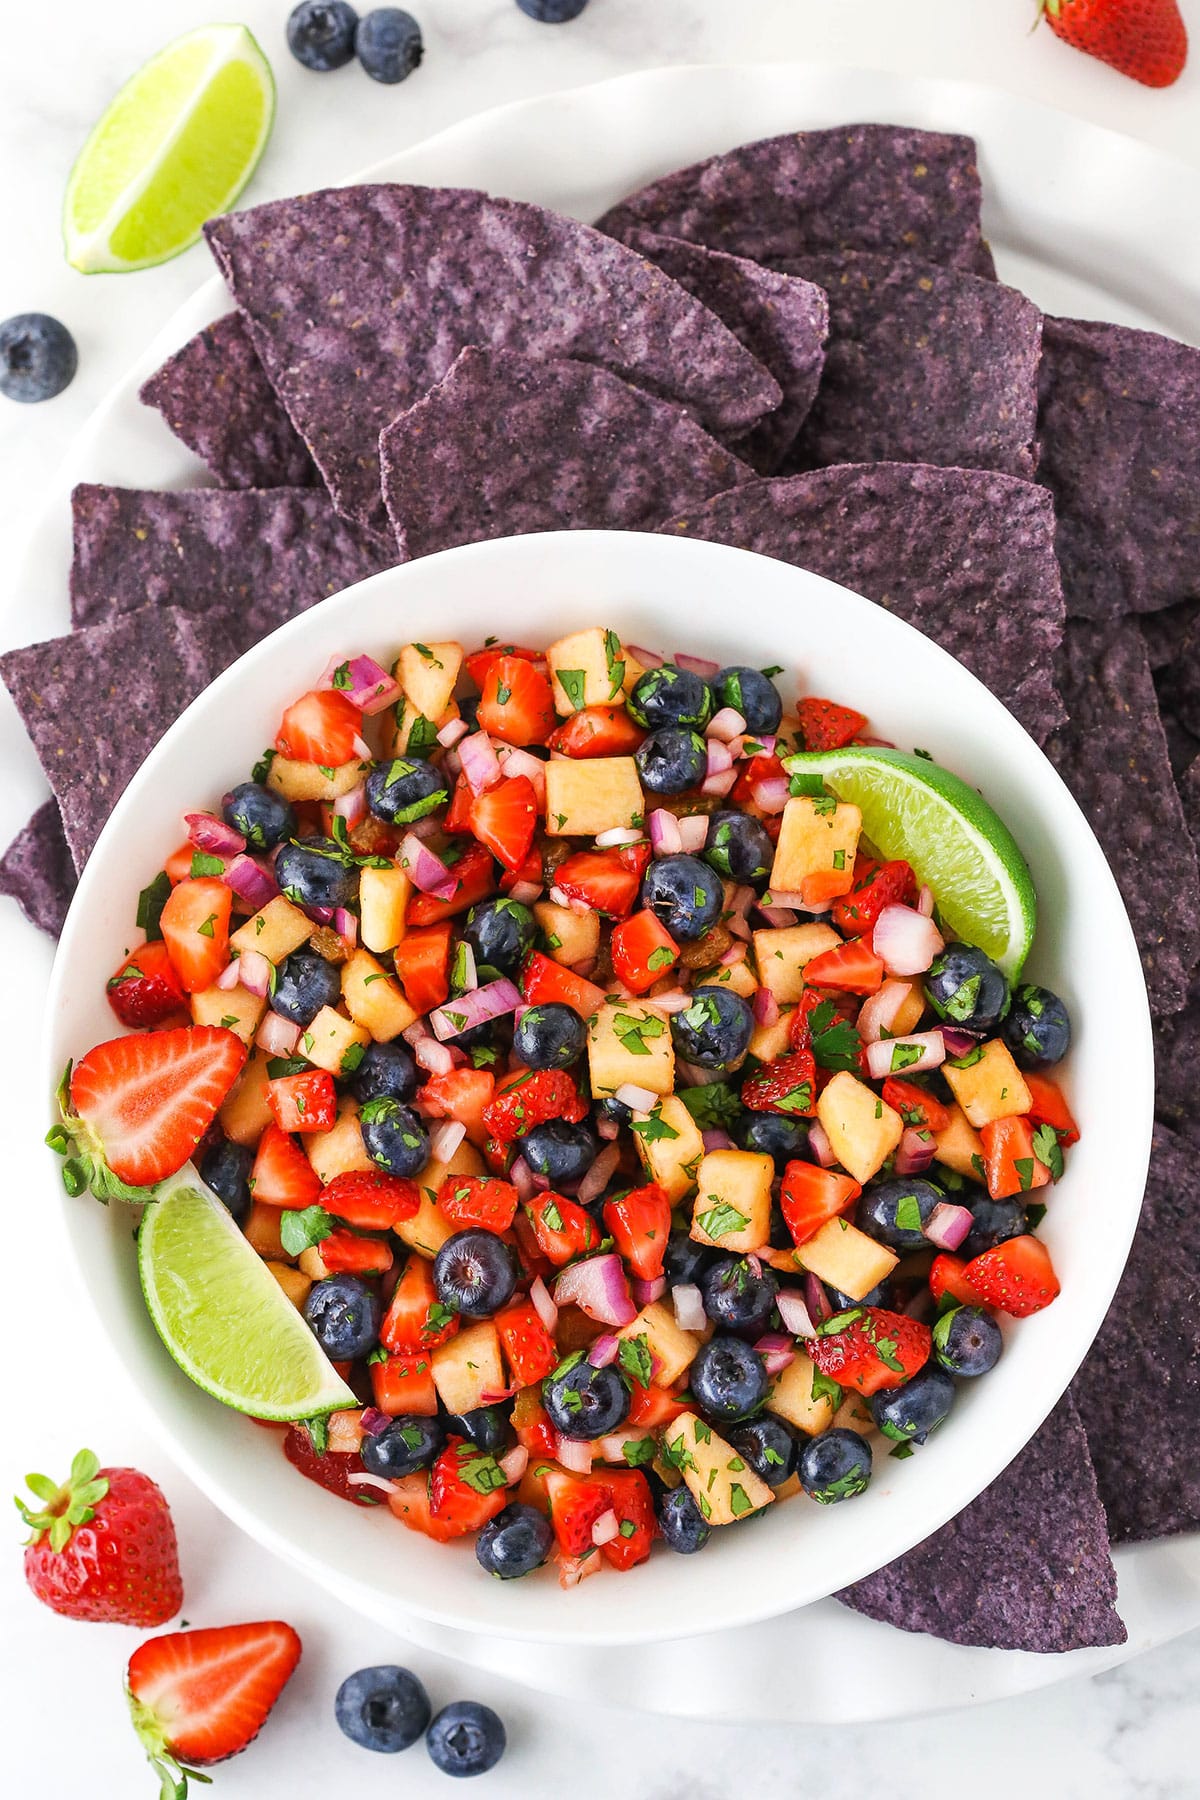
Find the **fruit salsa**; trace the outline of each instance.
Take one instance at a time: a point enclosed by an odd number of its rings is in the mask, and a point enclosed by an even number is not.
[[[1003,1352],[1001,1324],[1049,1305],[1060,1288],[1037,1228],[1077,1127],[1051,1070],[1069,1049],[1070,1017],[1057,994],[1018,979],[1036,918],[1030,876],[1000,819],[948,770],[880,743],[852,706],[805,695],[787,713],[770,670],[659,656],[594,626],[548,647],[407,643],[391,671],[366,654],[338,658],[282,715],[272,749],[214,810],[186,814],[186,837],[140,897],[142,942],[110,977],[107,997],[128,1034],[92,1049],[67,1073],[51,1138],[70,1189],[150,1203],[138,1236],[154,1323],[186,1370],[240,1410],[285,1423],[284,1454],[328,1489],[442,1542],[473,1533],[483,1569],[513,1579],[555,1559],[563,1584],[644,1561],[655,1542],[693,1554],[720,1528],[794,1495],[834,1504],[865,1490],[877,1455],[907,1456],[951,1413],[958,1383],[987,1373]],[[230,1346],[197,1339],[196,1310],[155,1304],[156,1269],[186,1289],[210,1229],[225,1234],[205,1289],[254,1278],[262,1316],[284,1314],[275,1361],[307,1351],[324,1373],[289,1407],[243,1340],[239,1384],[215,1368]],[[211,1212],[172,1232],[167,1209],[181,1201]]]

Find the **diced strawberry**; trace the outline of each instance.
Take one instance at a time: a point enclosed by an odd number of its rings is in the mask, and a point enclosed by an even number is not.
[[[431,1262],[414,1253],[407,1259],[381,1324],[380,1341],[388,1351],[401,1354],[427,1352],[446,1342],[459,1331],[460,1319],[439,1301],[434,1284]]]
[[[126,1670],[126,1685],[136,1730],[166,1794],[185,1795],[190,1770],[224,1760],[244,1749],[258,1733],[301,1657],[301,1639],[289,1624],[274,1620],[175,1632],[147,1639],[134,1650]]]
[[[270,1206],[301,1211],[321,1198],[321,1182],[312,1165],[293,1137],[273,1123],[266,1127],[258,1144],[250,1184],[254,1200]]]
[[[812,1048],[814,1029],[819,1034],[832,1029],[840,1023],[854,1024],[859,1009],[853,996],[845,992],[805,986],[789,1020],[789,1043],[791,1048],[800,1050]],[[844,1041],[843,1033],[838,1041]]]
[[[465,658],[465,666],[472,682],[482,691],[486,674],[492,663],[502,657],[517,657],[533,663],[540,660],[540,653],[514,644],[492,644],[472,653]]]
[[[968,1262],[963,1276],[983,1304],[994,1307],[1014,1317],[1023,1318],[1041,1310],[1056,1298],[1061,1289],[1048,1252],[1039,1239],[1031,1235],[1023,1235],[1008,1240]]]
[[[866,715],[828,699],[819,697],[807,697],[799,701],[797,714],[806,749],[810,751],[830,750],[846,746],[861,734],[867,723]]]
[[[521,1281],[531,1281],[539,1275],[545,1278],[553,1272],[554,1266],[540,1247],[532,1222],[523,1210],[518,1210],[514,1219],[511,1233],[517,1253]]]
[[[960,1304],[975,1305],[979,1304],[979,1296],[965,1278],[966,1261],[962,1258],[942,1251],[935,1257],[931,1266],[928,1279],[930,1290],[935,1300],[940,1303],[943,1297],[947,1293]]]
[[[545,1484],[551,1510],[551,1518],[558,1546],[565,1556],[580,1556],[592,1548],[592,1531],[597,1521],[612,1505],[608,1487],[602,1479],[592,1476],[579,1477],[561,1470],[553,1470],[546,1475]]]
[[[317,1248],[327,1273],[384,1274],[391,1269],[394,1258],[390,1246],[381,1239],[367,1237],[343,1228],[336,1228],[321,1239]]]
[[[266,1098],[274,1119],[282,1130],[301,1134],[329,1131],[337,1120],[337,1094],[332,1075],[322,1070],[311,1070],[270,1080],[267,1085]]]
[[[526,883],[536,886],[544,885],[544,871],[542,854],[535,843],[519,869],[512,870],[505,869],[500,878],[500,888],[502,892],[510,892],[516,885]]]
[[[601,1546],[601,1553],[612,1568],[624,1571],[645,1560],[649,1555],[657,1530],[653,1499],[646,1477],[638,1469],[620,1470],[613,1469],[596,1478],[607,1488],[611,1506],[617,1517],[619,1525],[618,1535]]]
[[[484,1111],[484,1120],[492,1137],[503,1143],[509,1143],[528,1132],[532,1127],[559,1118],[575,1124],[586,1117],[588,1109],[570,1075],[560,1070],[526,1071],[505,1083]]]
[[[471,810],[475,793],[464,775],[459,775],[452,791],[450,803],[442,821],[443,829],[449,834],[469,834],[471,830]]]
[[[1008,1117],[985,1124],[980,1131],[987,1189],[993,1199],[1000,1199],[1047,1185],[1052,1179],[1051,1169],[1040,1158],[1035,1147],[1033,1126],[1027,1117]],[[1050,1155],[1057,1149],[1056,1139],[1050,1134]]]
[[[904,1384],[923,1367],[931,1352],[932,1338],[929,1326],[906,1315],[872,1307],[857,1306],[832,1316],[820,1329],[820,1334],[805,1340],[807,1352],[820,1371],[842,1385],[867,1395]]]
[[[782,1113],[791,1116],[812,1116],[815,1112],[816,1084],[815,1062],[811,1049],[795,1050],[758,1070],[746,1080],[741,1091],[742,1104],[750,1110]]]
[[[780,1205],[784,1220],[795,1246],[803,1245],[827,1222],[849,1210],[861,1193],[861,1186],[848,1175],[796,1159],[786,1165],[780,1192]]]
[[[364,1230],[386,1230],[415,1216],[420,1206],[420,1194],[414,1181],[377,1169],[345,1171],[334,1176],[321,1193],[320,1202],[325,1210],[348,1225]]]
[[[229,927],[233,891],[215,876],[184,880],[173,888],[162,910],[160,926],[172,966],[183,989],[188,993],[200,992],[212,985],[229,961]]]
[[[604,1221],[631,1273],[638,1279],[653,1280],[663,1273],[663,1260],[671,1225],[670,1200],[658,1184],[651,1182],[607,1202],[603,1209]]]
[[[282,1447],[287,1460],[302,1474],[336,1496],[360,1505],[376,1504],[370,1489],[349,1482],[349,1475],[365,1473],[360,1455],[328,1452],[318,1453],[313,1447],[309,1432],[302,1426],[293,1425],[287,1428]]]
[[[502,1510],[507,1501],[504,1476],[494,1457],[459,1437],[452,1436],[433,1464],[430,1477],[430,1496],[433,1515],[442,1525],[453,1528],[456,1536],[476,1531]]]
[[[642,1427],[656,1429],[671,1423],[688,1409],[688,1403],[667,1390],[656,1386],[644,1387],[635,1381],[630,1386],[630,1405],[626,1423],[630,1427]]]
[[[553,1456],[557,1447],[557,1436],[542,1403],[540,1384],[523,1387],[514,1397],[511,1415],[511,1422],[519,1443],[529,1451],[532,1456]]]
[[[164,863],[164,869],[172,886],[191,877],[193,863],[196,853],[195,847],[189,839],[185,841],[169,854]]]
[[[522,995],[528,1004],[559,1001],[571,1007],[586,1019],[596,1013],[605,1000],[605,990],[536,950],[526,960],[520,978]]]
[[[556,1365],[559,1359],[555,1342],[531,1302],[521,1297],[494,1315],[494,1323],[498,1332],[513,1384],[525,1388],[544,1379]]]
[[[578,852],[569,857],[554,871],[554,886],[569,899],[583,901],[595,911],[617,918],[627,915],[636,899],[640,882],[639,875],[625,864],[617,850]]]
[[[504,1143],[489,1134],[481,1147],[486,1166],[491,1173],[500,1177],[507,1177],[516,1153],[512,1143]]]
[[[1055,1131],[1063,1148],[1078,1142],[1080,1132],[1060,1088],[1052,1079],[1035,1071],[1026,1071],[1024,1078],[1032,1096],[1032,1102],[1028,1115],[1034,1125],[1049,1124]]]
[[[731,791],[730,799],[733,804],[756,815],[760,811],[754,797],[754,789],[761,781],[782,779],[786,782],[788,778],[780,760],[774,755],[757,755],[736,763],[737,777]]]
[[[450,990],[449,976],[452,929],[449,921],[408,931],[392,954],[396,973],[411,1007],[423,1015],[446,1001]]]
[[[327,767],[338,767],[351,761],[356,754],[356,743],[361,739],[363,722],[362,713],[342,690],[327,689],[308,692],[285,710],[275,741],[275,748],[289,760],[313,763]]]
[[[537,821],[536,797],[532,783],[525,775],[501,779],[501,781],[473,798],[469,815],[470,828],[475,837],[511,872],[519,871],[529,854]]]
[[[514,655],[504,655],[493,659],[485,672],[477,714],[479,727],[491,736],[518,747],[545,744],[557,721],[550,681],[525,658]]]
[[[899,1114],[906,1125],[934,1132],[944,1131],[950,1122],[950,1114],[947,1108],[918,1082],[889,1076],[884,1083],[882,1094],[883,1101]]]
[[[610,946],[613,973],[634,993],[645,993],[674,967],[679,958],[679,948],[657,916],[648,909],[643,909],[620,921],[613,929]]]
[[[623,705],[595,704],[576,711],[553,731],[548,741],[550,748],[575,759],[633,755],[647,735],[633,720]]]
[[[540,1249],[555,1267],[561,1267],[600,1244],[601,1234],[591,1215],[575,1201],[550,1191],[533,1195],[523,1206],[523,1210],[533,1227]]]
[[[372,1356],[369,1364],[374,1402],[377,1409],[392,1416],[407,1414],[422,1416],[435,1416],[438,1410],[438,1402],[430,1358],[427,1353],[406,1354],[382,1352]]]
[[[391,1512],[405,1526],[438,1542],[445,1543],[462,1534],[458,1524],[434,1517],[431,1501],[429,1473],[423,1469],[408,1476],[394,1480],[386,1502]]]
[[[158,940],[146,943],[128,956],[107,983],[106,991],[109,1002],[120,1021],[131,1028],[161,1026],[187,1010],[185,996],[171,961],[165,942]]]
[[[865,995],[876,992],[883,982],[885,970],[882,960],[860,939],[853,939],[812,958],[805,968],[805,981],[836,990]]]
[[[651,860],[651,847],[647,837],[634,842],[620,845],[615,852],[618,860],[627,871],[635,875],[640,883]]]
[[[481,1147],[490,1134],[483,1116],[495,1093],[495,1078],[491,1070],[461,1067],[442,1075],[429,1076],[419,1096],[422,1108],[430,1118],[454,1118],[465,1126],[468,1139]]]
[[[407,923],[413,927],[430,926],[467,910],[478,901],[488,897],[496,890],[493,858],[482,844],[472,843],[458,860],[450,866],[455,882],[454,892],[445,900],[431,894],[417,893],[409,901],[406,915]],[[409,940],[407,936],[400,948]]]
[[[850,892],[835,900],[832,910],[832,922],[846,937],[859,938],[871,934],[880,913],[887,906],[894,904],[911,904],[917,896],[917,884],[910,865],[902,860],[879,863],[860,854],[855,863],[853,884]]]
[[[509,1183],[493,1176],[479,1176],[452,1173],[443,1180],[438,1192],[438,1206],[445,1219],[458,1230],[470,1227],[478,1227],[501,1234],[511,1227],[518,1205],[517,1189]]]

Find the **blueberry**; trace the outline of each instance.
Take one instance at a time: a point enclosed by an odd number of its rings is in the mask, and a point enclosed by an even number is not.
[[[203,1181],[221,1199],[236,1222],[241,1224],[249,1213],[252,1197],[249,1182],[255,1158],[253,1151],[222,1137],[205,1151],[199,1162],[199,1172]]]
[[[522,1015],[514,1031],[513,1050],[516,1057],[529,1068],[541,1070],[565,1070],[579,1060],[586,1047],[586,1030],[583,1020],[573,1008],[561,1002],[545,1002],[529,1006]]]
[[[442,1773],[456,1777],[471,1777],[487,1772],[499,1762],[506,1748],[506,1735],[503,1723],[492,1709],[480,1703],[460,1700],[442,1708],[426,1732],[426,1746],[431,1760]]]
[[[742,665],[733,665],[719,671],[712,684],[717,708],[730,707],[740,713],[746,723],[747,733],[772,735],[777,732],[782,716],[782,701],[772,681],[758,669]]]
[[[554,1542],[554,1532],[548,1518],[533,1506],[513,1501],[500,1513],[485,1524],[476,1539],[475,1550],[477,1561],[486,1572],[505,1580],[521,1578],[546,1563]]]
[[[17,314],[0,323],[0,394],[20,403],[35,403],[52,398],[68,386],[75,374],[78,360],[75,342],[66,327],[49,315],[41,313]]]
[[[966,1205],[972,1213],[973,1221],[970,1231],[960,1247],[960,1253],[969,1260],[1012,1238],[1024,1235],[1030,1230],[1026,1206],[1015,1196],[994,1200],[983,1190],[971,1189],[958,1196],[960,1203]]]
[[[1061,1062],[1071,1043],[1071,1023],[1064,1001],[1052,991],[1034,984],[1023,984],[1014,991],[1010,1010],[1004,1022],[1001,1034],[1018,1066],[1025,1070],[1037,1070]]]
[[[629,1392],[615,1364],[596,1369],[580,1352],[564,1360],[543,1382],[543,1404],[552,1424],[565,1438],[584,1441],[603,1436],[613,1431],[626,1420],[630,1402]]]
[[[481,1228],[469,1228],[453,1235],[442,1244],[434,1260],[433,1278],[438,1300],[467,1318],[487,1318],[507,1304],[515,1290],[517,1271],[511,1251],[496,1234]]]
[[[366,1750],[394,1754],[411,1746],[426,1732],[431,1716],[431,1707],[424,1685],[410,1671],[393,1665],[380,1665],[357,1670],[342,1683],[335,1698],[335,1716],[342,1733]]]
[[[702,938],[719,920],[724,904],[723,886],[715,871],[696,857],[685,853],[657,858],[648,866],[642,883],[640,905],[654,912],[671,936],[681,943]]]
[[[768,1413],[739,1427],[728,1435],[730,1444],[761,1479],[772,1488],[780,1486],[795,1470],[799,1447],[795,1433],[783,1421]]]
[[[764,1267],[758,1275],[744,1257],[725,1256],[705,1271],[701,1283],[706,1315],[719,1330],[756,1338],[767,1329],[778,1292],[778,1283],[773,1273]]]
[[[296,834],[296,817],[292,805],[283,796],[256,782],[250,781],[235,786],[222,800],[222,815],[226,823],[241,833],[251,848],[270,849]]]
[[[774,857],[774,845],[761,823],[747,814],[735,811],[719,811],[711,814],[703,855],[705,860],[721,875],[742,885],[758,883],[768,876]]]
[[[464,1438],[482,1451],[493,1454],[507,1447],[509,1440],[509,1412],[507,1407],[500,1404],[478,1406],[462,1414],[446,1414],[445,1426],[450,1434]]]
[[[891,1178],[867,1185],[858,1204],[856,1221],[860,1229],[880,1243],[901,1251],[924,1249],[929,1245],[922,1228],[936,1206],[945,1200],[944,1191],[931,1182],[920,1177]]]
[[[747,1418],[761,1407],[767,1395],[769,1383],[762,1358],[742,1338],[726,1335],[715,1335],[699,1348],[691,1364],[690,1387],[697,1404],[705,1415],[720,1422],[731,1422]]]
[[[677,1054],[687,1062],[708,1070],[727,1070],[739,1065],[748,1048],[755,1024],[753,1011],[745,999],[730,989],[713,985],[699,987],[687,1007],[670,1018],[671,1035]]]
[[[711,1247],[697,1243],[686,1228],[671,1230],[664,1253],[664,1273],[670,1287],[699,1284],[704,1271],[712,1264],[716,1254]]]
[[[283,845],[275,862],[275,877],[284,896],[300,907],[339,908],[349,906],[357,896],[360,870],[333,839],[322,836],[306,836]]]
[[[811,1498],[822,1504],[834,1503],[862,1493],[870,1482],[872,1469],[872,1453],[870,1444],[856,1433],[844,1428],[834,1427],[818,1436],[807,1440],[799,1454],[797,1471],[802,1488]]]
[[[598,1142],[586,1124],[555,1119],[536,1126],[518,1140],[518,1149],[533,1174],[547,1177],[552,1187],[561,1192],[576,1187],[598,1155]]]
[[[376,1475],[388,1478],[401,1478],[429,1465],[438,1455],[443,1445],[445,1434],[442,1422],[437,1417],[399,1415],[392,1418],[384,1429],[376,1434],[365,1433],[359,1451],[365,1468]]]
[[[827,1283],[826,1291],[835,1311],[851,1310],[860,1307],[891,1307],[892,1291],[887,1281],[881,1281],[860,1297],[851,1296]]]
[[[488,970],[510,978],[516,975],[522,962],[534,945],[537,933],[536,920],[527,906],[502,896],[479,903],[469,911],[462,935],[473,951],[478,971]]]
[[[398,825],[414,823],[449,802],[449,790],[442,772],[430,762],[416,759],[395,758],[374,767],[366,780],[366,798],[371,813],[386,822]]]
[[[931,1362],[902,1386],[878,1392],[871,1396],[869,1404],[874,1422],[884,1435],[896,1441],[921,1443],[946,1418],[954,1401],[955,1389],[951,1376]]]
[[[367,1354],[377,1343],[381,1312],[380,1301],[376,1293],[358,1276],[341,1272],[314,1283],[304,1303],[304,1316],[325,1353],[333,1360],[348,1361]]]
[[[364,1147],[374,1163],[388,1173],[399,1177],[411,1177],[425,1167],[430,1155],[429,1135],[420,1116],[407,1105],[388,1096],[382,1096],[368,1102],[360,1111],[359,1122]]]
[[[308,1027],[322,1008],[336,1006],[341,994],[341,981],[336,967],[312,951],[299,950],[292,953],[278,968],[274,990],[269,999],[269,1008],[288,1021],[301,1027]]]
[[[660,1533],[667,1547],[678,1553],[688,1555],[701,1550],[711,1536],[711,1528],[705,1521],[689,1489],[682,1484],[677,1488],[667,1490],[657,1504],[657,1514]]]
[[[518,7],[529,17],[537,22],[554,24],[572,21],[579,16],[588,4],[588,0],[517,0]]]
[[[367,13],[358,24],[354,39],[354,48],[363,69],[374,80],[387,84],[396,84],[407,78],[421,63],[424,51],[421,29],[411,13],[395,7],[382,7]]]
[[[983,1308],[975,1306],[958,1306],[942,1314],[933,1328],[934,1354],[939,1365],[952,1376],[973,1377],[989,1372],[998,1361],[1003,1349],[1002,1334],[993,1316]]]
[[[740,1115],[734,1122],[731,1134],[742,1149],[772,1156],[778,1171],[782,1172],[788,1161],[806,1159],[808,1140],[808,1125],[805,1120],[780,1114],[748,1112]]]
[[[689,727],[668,726],[651,733],[636,751],[635,759],[643,788],[654,794],[678,795],[698,786],[704,780],[707,769],[707,752],[704,738]]]
[[[713,694],[708,682],[695,673],[666,664],[642,675],[634,685],[627,702],[628,710],[637,723],[651,731],[673,726],[687,726],[702,731],[713,713]]]
[[[373,1042],[367,1046],[350,1085],[355,1098],[362,1106],[374,1099],[386,1097],[405,1102],[412,1100],[424,1078],[417,1066],[414,1055],[402,1040],[383,1043]]]
[[[971,1030],[985,1033],[994,1029],[1007,1012],[1009,1004],[1009,985],[1004,975],[980,949],[965,943],[951,943],[933,962],[925,979],[925,994],[938,1017]]]
[[[633,1112],[625,1103],[616,1099],[615,1095],[608,1095],[594,1100],[593,1108],[598,1120],[606,1120],[621,1127],[629,1127],[633,1119]]]

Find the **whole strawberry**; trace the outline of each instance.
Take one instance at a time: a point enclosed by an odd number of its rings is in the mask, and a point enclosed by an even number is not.
[[[164,1494],[150,1478],[131,1468],[101,1468],[93,1451],[83,1449],[75,1456],[67,1482],[58,1487],[44,1475],[32,1474],[25,1478],[39,1505],[30,1506],[18,1498],[16,1504],[31,1532],[24,1559],[26,1582],[36,1597],[56,1612],[71,1619],[131,1624],[140,1627],[161,1626],[181,1608],[183,1596],[174,1526]]]
[[[1039,15],[1044,15],[1052,31],[1063,40],[1149,87],[1165,87],[1177,80],[1186,63],[1188,39],[1176,0],[1038,0]]]

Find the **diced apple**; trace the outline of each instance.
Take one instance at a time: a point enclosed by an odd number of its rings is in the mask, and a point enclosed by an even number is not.
[[[593,911],[581,913],[549,901],[539,901],[533,906],[534,915],[545,938],[545,951],[552,959],[565,966],[572,967],[596,957],[599,948],[600,922],[599,915]]]
[[[809,1436],[819,1435],[828,1429],[834,1421],[835,1408],[833,1398],[822,1382],[815,1365],[803,1349],[798,1348],[795,1359],[773,1378],[765,1405],[766,1410],[774,1413]]]
[[[357,759],[329,770],[315,763],[289,760],[276,752],[270,767],[266,785],[294,803],[311,802],[331,802],[347,794],[364,780],[371,766]]]
[[[392,1231],[411,1249],[432,1261],[442,1245],[458,1228],[445,1219],[437,1205],[437,1194],[447,1175],[452,1173],[477,1175],[485,1173],[485,1165],[477,1149],[465,1138],[447,1161],[431,1160],[415,1179],[420,1199],[418,1210],[412,1217],[395,1225]]]
[[[812,1237],[794,1251],[795,1261],[810,1272],[855,1300],[860,1300],[894,1271],[898,1261],[897,1255],[843,1218],[827,1220]]]
[[[456,642],[421,643],[413,642],[402,647],[396,668],[396,677],[412,706],[429,720],[437,720],[451,700],[465,654],[462,645]]]
[[[285,1264],[294,1261],[282,1245],[281,1233],[282,1209],[261,1202],[253,1201],[242,1227],[244,1236],[260,1257]]]
[[[839,1071],[828,1083],[817,1101],[817,1115],[828,1137],[836,1161],[862,1184],[871,1178],[894,1152],[900,1141],[904,1127],[900,1115],[869,1087],[847,1071]]]
[[[797,1002],[803,993],[805,966],[816,956],[837,947],[842,940],[829,924],[815,922],[792,926],[758,930],[753,933],[754,952],[761,985],[767,988],[780,1004]]]
[[[370,1041],[370,1034],[364,1027],[326,1006],[321,1009],[301,1035],[298,1048],[310,1062],[336,1076],[351,1074],[361,1060],[362,1053]]]
[[[301,1140],[310,1162],[323,1184],[327,1184],[338,1174],[359,1171],[369,1171],[376,1166],[370,1157],[363,1142],[359,1122],[359,1108],[354,1100],[346,1096],[340,1099],[335,1124],[326,1132],[307,1134]]]
[[[862,1437],[868,1438],[876,1434],[877,1429],[866,1397],[852,1388],[846,1388],[841,1404],[834,1416],[833,1423],[835,1428],[852,1430]]]
[[[502,1360],[499,1336],[493,1321],[484,1320],[465,1326],[457,1335],[431,1352],[432,1373],[439,1397],[448,1412],[458,1414],[467,1413],[484,1404],[486,1395],[499,1393],[507,1386]]]
[[[588,1024],[588,1058],[592,1093],[597,1096],[609,1095],[628,1082],[663,1096],[673,1093],[675,1070],[674,1049],[667,1016],[648,1002],[605,1002]]]
[[[545,656],[551,674],[556,711],[566,717],[588,705],[622,703],[626,672],[621,646],[616,634],[598,627],[590,627],[561,639],[549,646]]]
[[[771,1189],[775,1171],[771,1156],[747,1151],[722,1149],[707,1153],[699,1166],[690,1235],[693,1240],[733,1253],[756,1251],[768,1243],[770,1232]]]
[[[312,1278],[299,1269],[279,1261],[267,1260],[265,1265],[287,1297],[298,1310],[302,1310],[308,1294],[313,1284]]]
[[[403,939],[406,929],[405,915],[412,888],[408,874],[396,865],[385,868],[364,867],[361,871],[359,892],[360,914],[360,937],[365,948],[377,954],[393,950]]]
[[[189,996],[191,1016],[195,1024],[221,1026],[233,1032],[248,1046],[252,1043],[266,1006],[266,997],[253,994],[239,985],[231,989],[224,989],[214,986]]]
[[[631,756],[587,759],[553,759],[546,764],[546,831],[548,836],[594,836],[614,828],[641,829],[644,819],[644,803],[636,762]]]
[[[977,1060],[966,1066],[957,1067],[949,1061],[942,1065],[942,1072],[970,1124],[977,1129],[1002,1118],[1027,1114],[1033,1104],[1030,1090],[1004,1042],[994,1038],[983,1045]]]
[[[693,1412],[685,1412],[664,1430],[665,1456],[678,1467],[705,1521],[712,1526],[728,1524],[759,1510],[774,1500],[773,1492],[726,1441]]]
[[[309,939],[314,929],[313,924],[302,911],[283,896],[277,895],[241,925],[230,939],[231,948],[239,951],[255,951],[277,966]]]
[[[678,1096],[671,1094],[660,1100],[651,1113],[634,1113],[631,1124],[635,1146],[646,1173],[662,1188],[673,1205],[693,1191],[704,1152],[702,1135],[690,1113]]]
[[[219,1121],[225,1137],[247,1148],[254,1148],[266,1127],[273,1121],[273,1115],[267,1101],[267,1091],[270,1078],[268,1070],[269,1056],[258,1048],[252,1050],[237,1082],[219,1111]]]
[[[404,994],[399,984],[367,949],[358,949],[350,957],[341,970],[342,997],[351,1016],[377,1042],[389,1042],[414,1024],[419,1016]]]
[[[982,1180],[984,1170],[982,1140],[968,1120],[961,1107],[955,1102],[948,1108],[949,1122],[943,1130],[935,1134],[935,1161],[970,1180]]]
[[[790,1046],[790,1029],[794,1006],[781,1007],[777,1020],[772,1025],[756,1025],[751,1036],[748,1053],[763,1063],[768,1063],[776,1060],[787,1052]]]
[[[689,1367],[702,1340],[695,1334],[682,1330],[676,1322],[673,1309],[660,1301],[647,1305],[631,1323],[620,1329],[616,1336],[625,1340],[644,1339],[650,1354],[654,1359],[653,1383],[666,1389],[675,1385]]]
[[[621,644],[621,657],[625,665],[622,686],[624,694],[627,697],[643,674],[647,673],[647,668],[632,651],[628,645]]]
[[[851,890],[854,862],[862,825],[861,809],[851,803],[836,801],[830,796],[804,796],[790,798],[785,806],[770,879],[772,891],[803,893],[810,878],[820,878],[820,898],[828,899]]]

